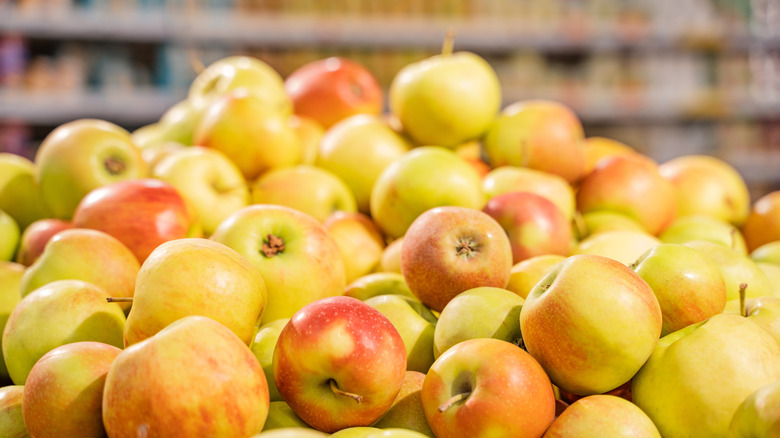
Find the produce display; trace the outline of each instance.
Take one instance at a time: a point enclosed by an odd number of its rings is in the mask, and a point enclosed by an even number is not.
[[[106,120],[80,119],[56,127],[41,143],[34,160],[0,153],[0,437],[67,437],[407,438],[552,437],[779,437],[780,426],[780,190],[752,200],[744,178],[729,163],[709,155],[686,155],[661,163],[614,139],[589,136],[573,108],[552,100],[501,101],[501,85],[491,64],[472,52],[454,52],[449,38],[441,54],[404,66],[386,91],[360,61],[336,57],[317,59],[285,77],[259,59],[240,55],[220,59],[200,70],[186,99],[171,107],[158,121],[131,132]]]

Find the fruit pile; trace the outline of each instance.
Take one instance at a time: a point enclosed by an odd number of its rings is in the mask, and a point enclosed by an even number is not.
[[[317,59],[284,78],[259,59],[243,56],[223,58],[201,70],[185,98],[154,123],[131,132],[104,120],[79,119],[57,127],[43,141],[33,161],[0,153],[0,326],[2,333],[0,436],[7,437],[354,437],[780,437],[780,191],[752,201],[743,177],[728,163],[710,156],[683,156],[660,163],[613,139],[586,136],[578,116],[563,104],[541,99],[504,104],[496,73],[480,56],[446,47],[442,54],[403,67],[385,94],[368,69],[345,58]]]

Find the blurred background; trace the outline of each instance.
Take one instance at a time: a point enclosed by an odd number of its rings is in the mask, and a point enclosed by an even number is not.
[[[167,108],[185,97],[198,62],[205,64],[231,54],[250,54],[267,62],[284,76],[311,60],[339,54],[365,64],[386,87],[400,67],[439,52],[446,29],[455,29],[455,50],[471,50],[487,58],[501,77],[505,105],[525,98],[549,98],[568,103],[582,118],[587,136],[601,135],[617,139],[660,161],[684,154],[710,154],[726,159],[744,175],[754,196],[780,188],[780,0],[198,0],[0,0],[0,149],[32,158],[41,139],[58,124],[82,117],[100,117],[132,130],[157,120]]]

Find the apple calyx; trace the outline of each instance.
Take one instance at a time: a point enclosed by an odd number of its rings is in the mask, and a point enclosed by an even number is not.
[[[458,238],[456,245],[456,252],[459,257],[463,257],[470,258],[474,256],[478,249],[478,244],[472,238],[468,237]]]
[[[123,173],[126,169],[126,163],[122,159],[112,156],[105,159],[104,164],[107,171],[112,175],[118,175]]]
[[[279,253],[285,251],[285,246],[284,241],[280,237],[270,234],[269,233],[263,243],[261,250],[264,255],[269,258],[273,257]]]
[[[108,302],[114,302],[118,303],[123,302],[127,302],[131,303],[135,300],[134,299],[133,297],[107,297],[106,300]]]
[[[455,395],[451,397],[443,403],[438,407],[438,411],[441,413],[445,412],[456,403],[464,400],[470,396],[471,392],[467,392],[461,393]]]
[[[341,390],[334,379],[329,379],[329,384],[330,388],[335,394],[351,398],[357,402],[358,404],[362,402],[362,396],[352,393]]]
[[[745,303],[746,299],[746,292],[747,284],[742,282],[739,286],[739,311],[740,315],[746,317],[748,316]]]

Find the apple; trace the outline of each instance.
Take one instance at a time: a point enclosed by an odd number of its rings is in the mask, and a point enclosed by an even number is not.
[[[21,299],[20,288],[21,280],[25,269],[24,266],[13,262],[8,262],[0,261],[0,352],[2,351],[2,333],[9,317],[15,307]],[[8,382],[10,378],[4,359],[0,354],[0,382]],[[1,432],[3,427],[0,427]]]
[[[109,184],[98,188],[88,193],[79,204],[74,214],[73,223],[76,228],[87,228],[104,232],[114,237],[124,244],[135,256],[141,264],[156,247],[167,241],[193,236],[193,229],[197,228],[197,219],[192,216],[182,195],[171,185],[161,180],[146,178]]]
[[[481,142],[478,140],[473,140],[457,145],[454,149],[455,153],[471,165],[476,171],[483,179],[491,170],[491,166],[483,160]]]
[[[770,334],[780,344],[780,297],[774,296],[762,296],[762,297],[746,299],[744,306],[744,311],[743,315]],[[723,313],[740,314],[740,304],[739,300],[732,300],[726,303],[726,308]]]
[[[445,44],[444,53],[405,65],[393,78],[388,92],[389,110],[400,122],[405,132],[418,144],[451,147],[482,136],[496,117],[501,105],[501,87],[496,73],[488,62],[478,55],[470,52],[452,52],[451,38]]]
[[[160,143],[156,143],[146,146],[142,146],[142,152],[141,152],[143,160],[147,163],[147,166],[150,170],[150,175],[154,176],[154,172],[157,165],[165,158],[175,152],[190,148],[189,147],[175,142],[162,142]]]
[[[585,166],[584,175],[589,174],[596,166],[601,159],[617,155],[630,155],[638,152],[630,146],[617,140],[610,138],[598,136],[592,137],[586,137],[583,144],[585,160]]]
[[[389,428],[387,429],[382,429],[378,431],[368,434],[365,438],[426,438],[430,436],[416,431],[403,428]]]
[[[780,266],[780,240],[764,244],[754,249],[748,256],[755,262],[770,263]]]
[[[588,237],[604,231],[628,230],[640,232],[645,232],[644,228],[639,222],[624,214],[611,211],[593,211],[583,214],[575,213],[573,226],[575,234],[574,237],[579,241],[584,240]]]
[[[122,351],[115,359],[106,376],[102,406],[103,423],[109,437],[133,437],[142,435],[206,437],[204,436],[251,436],[261,431],[268,415],[269,401],[267,384],[260,365],[246,344],[225,326],[207,317],[194,315],[182,318],[151,337]]]
[[[749,395],[738,407],[729,424],[729,436],[735,437],[763,436],[768,437],[780,435],[780,381],[776,381],[761,387]]]
[[[560,263],[531,290],[520,312],[520,326],[526,350],[542,365],[554,384],[563,390],[582,395],[600,394],[616,388],[631,379],[652,353],[662,331],[662,313],[658,301],[649,285],[626,265],[606,257],[595,255],[573,255]]]
[[[683,243],[694,240],[704,240],[716,242],[728,247],[741,254],[747,255],[747,251],[746,244],[742,235],[738,229],[729,223],[711,216],[699,215],[688,215],[676,218],[658,237],[663,243]]]
[[[527,167],[560,176],[570,183],[576,182],[583,176],[585,169],[584,134],[582,123],[576,113],[563,103],[541,99],[520,100],[504,108],[486,133],[483,143],[485,154],[492,167],[512,166]]]
[[[488,199],[510,192],[529,192],[543,197],[555,204],[567,220],[572,220],[575,209],[575,196],[573,188],[566,179],[554,174],[538,170],[522,167],[507,165],[490,170],[482,179],[482,187]]]
[[[290,73],[285,80],[284,86],[293,103],[294,113],[317,121],[326,129],[343,119],[356,114],[380,115],[384,108],[384,91],[371,71],[357,61],[335,56],[310,61]]]
[[[634,404],[622,398],[611,395],[592,395],[577,400],[564,410],[544,434],[545,438],[581,437],[586,438],[629,436],[631,437],[660,438],[661,436],[650,418]]]
[[[291,427],[286,427],[284,428],[276,429],[268,431],[265,431],[252,437],[253,438],[322,438],[329,437],[330,435],[311,428]]]
[[[58,347],[50,351],[38,360],[31,370],[24,386],[22,407],[24,422],[30,436],[56,438],[68,436],[103,436],[105,432],[102,420],[101,408],[105,379],[111,364],[122,350],[116,347],[98,342],[75,342]]]
[[[433,354],[437,358],[455,345],[468,339],[483,338],[493,338],[503,340],[518,345],[522,344],[522,336],[520,330],[519,316],[524,300],[516,294],[505,289],[490,287],[476,287],[458,294],[443,309],[435,326],[433,337]]]
[[[15,261],[25,266],[29,266],[33,264],[43,252],[46,245],[52,237],[60,231],[73,228],[73,223],[54,218],[43,218],[35,221],[29,224],[24,230],[21,235],[18,250]]]
[[[318,147],[316,165],[333,173],[343,180],[354,194],[359,211],[366,213],[370,213],[370,196],[376,181],[382,172],[389,164],[398,159],[411,149],[409,142],[396,132],[380,117],[363,114],[349,117],[332,126],[323,134]]]
[[[20,240],[21,234],[20,228],[14,219],[8,214],[2,210],[0,210],[0,261],[11,261],[15,259]]]
[[[271,401],[269,405],[267,418],[262,431],[293,427],[313,429],[296,415],[287,403],[283,401]],[[271,384],[272,380],[267,383]]]
[[[767,333],[751,321],[738,315],[718,314],[703,322],[692,325],[661,338],[653,353],[632,380],[632,400],[652,419],[662,436],[726,436],[730,422],[739,405],[752,393],[764,385],[780,380],[780,345]]]
[[[641,277],[650,285],[659,303],[663,317],[662,336],[707,319],[724,311],[727,299],[726,286],[718,266],[694,249],[679,244],[667,243],[655,246],[642,255],[631,267]]]
[[[288,115],[273,109],[260,97],[242,88],[216,98],[205,110],[196,127],[193,139],[194,145],[212,148],[222,153],[238,166],[245,178],[250,181],[255,179],[269,169],[299,164],[303,158],[303,145],[295,130],[288,121]]]
[[[425,415],[434,434],[439,437],[448,436],[476,437],[489,435],[496,437],[540,437],[553,421],[555,413],[555,399],[550,379],[536,360],[517,345],[501,340],[489,338],[479,338],[465,341],[457,344],[438,357],[425,377],[421,392],[421,399]]]
[[[741,228],[749,251],[752,251],[763,245],[771,242],[780,240],[780,190],[763,195],[753,203],[748,216]]]
[[[773,296],[780,297],[780,266],[772,263],[757,262],[756,264],[759,268],[765,275],[769,281],[770,287],[770,295]]]
[[[509,239],[499,224],[488,214],[471,208],[447,206],[430,209],[420,215],[410,226],[401,249],[401,268],[408,287],[420,301],[433,310],[440,312],[450,300],[463,291],[482,286],[504,288],[508,283],[512,266],[512,251]]]
[[[385,241],[379,229],[369,216],[359,212],[335,211],[322,223],[337,243],[345,266],[346,280],[349,283],[376,270],[380,263],[385,247]]]
[[[593,234],[577,243],[572,250],[571,254],[587,254],[604,256],[620,262],[626,265],[632,265],[643,254],[650,249],[662,243],[659,239],[645,231],[626,230],[618,230],[604,231]]]
[[[727,300],[738,299],[740,287],[743,283],[747,285],[746,293],[747,297],[759,297],[771,294],[771,285],[766,275],[749,257],[721,244],[709,241],[695,240],[683,243],[683,245],[696,249],[706,258],[716,264],[719,268],[726,286]]]
[[[388,243],[384,250],[380,260],[380,264],[378,269],[380,272],[401,273],[401,252],[403,240],[403,236],[395,239]]]
[[[51,212],[45,202],[39,185],[36,179],[37,169],[35,164],[27,158],[7,152],[0,152],[0,209],[13,217],[20,229],[24,231],[31,222],[51,216]]]
[[[383,429],[399,428],[418,432],[429,437],[435,437],[429,426],[422,406],[421,393],[426,374],[416,371],[406,371],[401,389],[391,407],[374,425],[376,428]]]
[[[367,274],[358,278],[347,285],[343,294],[364,301],[375,296],[392,294],[405,296],[417,299],[409,289],[403,276],[400,272],[377,272]]]
[[[288,124],[294,129],[300,140],[302,148],[302,155],[301,164],[315,164],[318,158],[320,145],[322,139],[325,133],[325,129],[316,121],[310,118],[301,116],[291,115],[288,119]]]
[[[268,384],[269,394],[269,398],[272,403],[276,401],[282,401],[282,398],[273,379],[273,356],[276,344],[280,333],[289,320],[289,318],[283,318],[269,322],[258,327],[250,345],[250,349],[255,355],[261,365]]]
[[[506,232],[509,238],[513,257],[512,262],[516,264],[531,257],[549,254],[565,256],[569,254],[572,237],[572,229],[568,220],[558,208],[544,197],[529,192],[509,192],[491,198],[482,210],[497,221]]]
[[[40,144],[35,156],[36,176],[43,198],[55,218],[67,220],[72,218],[76,209],[83,197],[96,188],[115,183],[146,177],[148,173],[147,165],[142,157],[140,148],[133,143],[129,132],[111,122],[94,119],[79,119],[60,125],[49,133]]]
[[[374,433],[383,431],[380,429],[375,427],[365,426],[357,426],[353,427],[348,427],[335,432],[335,433],[329,435],[330,438],[366,438]]]
[[[204,233],[209,236],[226,217],[249,204],[250,198],[249,186],[237,166],[223,154],[213,149],[198,147],[189,147],[172,151],[153,168],[152,176],[169,184],[195,209]]]
[[[273,358],[274,379],[281,396],[304,421],[316,429],[330,433],[347,427],[368,426],[376,421],[390,408],[402,385],[406,369],[406,350],[401,336],[391,322],[377,310],[357,299],[343,296],[320,299],[305,306],[294,315],[279,335]]]
[[[251,205],[236,212],[221,223],[210,238],[238,251],[260,272],[266,286],[268,301],[260,323],[264,324],[277,319],[289,318],[302,307],[318,299],[342,294],[346,285],[345,270],[337,244],[322,224],[309,215],[288,207],[271,205]]]
[[[105,343],[119,348],[123,347],[123,333],[125,322],[125,316],[118,304],[106,302],[108,294],[98,286],[79,280],[58,280],[41,287],[23,298],[14,308],[9,317],[3,332],[2,344],[3,354],[9,374],[15,384],[23,385],[36,362],[49,351],[61,345],[82,341],[92,341]]]
[[[437,318],[430,310],[416,299],[407,296],[390,294],[384,294],[369,298],[363,301],[377,310],[385,316],[399,332],[405,346],[407,361],[407,370],[416,371],[423,373],[427,372],[434,360],[434,333],[437,326]]]
[[[192,100],[185,99],[178,102],[167,109],[160,118],[157,124],[161,132],[162,139],[167,142],[175,142],[187,146],[193,145],[193,133],[203,109],[195,106]]]
[[[566,256],[550,254],[546,255],[535,256],[514,264],[510,272],[510,278],[508,283],[506,289],[525,299],[530,291],[553,267],[566,258]]]
[[[131,345],[149,338],[173,322],[189,315],[199,315],[206,316],[220,323],[232,331],[248,346],[252,340],[255,326],[262,316],[267,302],[267,296],[265,284],[260,274],[247,259],[234,250],[223,244],[203,238],[184,238],[163,243],[152,252],[140,268],[137,277],[133,303],[125,325],[125,345]]]
[[[579,211],[584,214],[593,211],[613,211],[625,214],[637,221],[651,234],[657,235],[676,218],[676,198],[674,186],[659,174],[657,164],[641,154],[610,157],[600,161],[596,168],[582,180],[576,198]]]
[[[276,169],[265,172],[251,186],[252,204],[267,204],[282,205],[296,209],[310,215],[322,223],[332,214],[339,211],[352,212],[357,211],[355,198],[347,185],[336,175],[324,169],[311,165],[300,165]]]
[[[750,195],[746,182],[740,173],[730,164],[714,156],[698,155],[685,155],[674,158],[662,163],[658,169],[660,174],[674,185],[676,194],[678,216],[685,216],[698,214],[712,217],[739,227],[747,218],[750,208]]]
[[[5,437],[10,438],[25,438],[29,437],[26,427],[23,420],[22,407],[23,393],[24,387],[19,385],[11,385],[9,386],[0,387],[0,434]]]
[[[441,206],[457,206],[480,210],[486,203],[479,176],[470,165],[450,150],[436,146],[424,146],[415,148],[393,162],[384,169],[376,181],[371,193],[370,202],[370,212],[372,218],[388,237],[397,238],[404,235],[413,221],[426,210]]]

